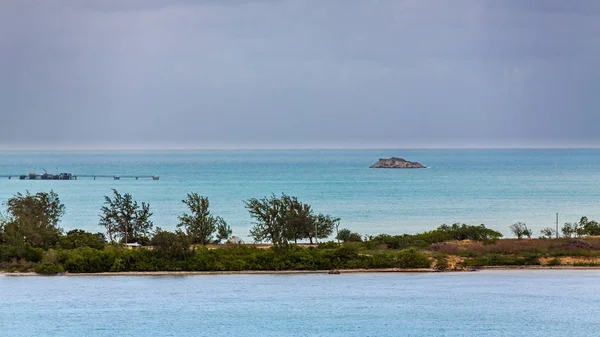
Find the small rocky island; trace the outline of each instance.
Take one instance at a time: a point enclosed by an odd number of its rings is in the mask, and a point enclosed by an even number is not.
[[[396,157],[392,157],[387,159],[386,158],[382,158],[376,163],[370,166],[370,168],[426,168],[425,166],[417,162],[411,162],[404,159]]]

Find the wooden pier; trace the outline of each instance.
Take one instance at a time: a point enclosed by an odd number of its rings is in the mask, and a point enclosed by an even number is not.
[[[114,180],[129,179],[133,179],[137,180],[142,179],[146,179],[159,180],[159,176],[153,175],[118,175],[96,174],[75,174],[67,173],[53,174],[49,174],[46,172],[43,174],[37,174],[34,172],[26,174],[0,174],[0,178],[16,179],[25,180],[76,180],[79,178],[91,178],[94,180],[101,178],[111,178]]]
[[[159,180],[159,176],[149,175],[91,175],[87,174],[89,175],[75,175],[75,180],[79,177],[86,178],[92,178],[95,180],[98,178],[112,178],[115,180],[120,180],[121,178],[130,179],[135,179],[137,180],[142,179],[146,179]]]

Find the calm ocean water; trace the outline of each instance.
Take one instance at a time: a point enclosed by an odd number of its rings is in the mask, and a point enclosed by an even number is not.
[[[126,276],[88,277],[26,277],[0,276],[0,336],[358,336],[597,336],[600,323],[600,271],[541,271],[482,271],[474,273],[300,275],[242,275],[155,277]]]
[[[600,150],[302,150],[258,151],[92,151],[35,152],[19,151],[0,152],[0,174],[18,174],[45,169],[52,173],[67,172],[82,174],[151,174],[160,176],[160,180],[100,180],[82,179],[75,181],[28,181],[0,179],[0,200],[4,201],[17,192],[55,189],[66,205],[67,211],[62,225],[65,229],[80,228],[92,231],[102,230],[97,224],[104,195],[110,194],[112,188],[131,193],[139,201],[149,202],[153,208],[155,225],[172,230],[185,206],[179,201],[190,191],[209,196],[214,213],[224,216],[233,228],[235,234],[245,239],[252,222],[244,208],[242,200],[285,192],[312,204],[315,210],[343,218],[342,226],[365,234],[388,233],[392,234],[409,233],[432,229],[443,223],[463,222],[473,224],[483,223],[507,234],[509,225],[517,221],[525,221],[537,234],[540,228],[554,224],[556,211],[561,214],[560,222],[575,221],[584,214],[594,219],[600,217]],[[367,168],[379,157],[399,156],[421,162],[431,168],[422,170],[388,170]]]

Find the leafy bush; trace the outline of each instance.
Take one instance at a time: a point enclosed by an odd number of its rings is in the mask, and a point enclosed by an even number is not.
[[[52,275],[62,273],[65,271],[61,265],[49,262],[43,262],[38,265],[34,269],[36,273],[46,275]]]
[[[521,256],[510,255],[492,254],[476,257],[478,258],[465,259],[464,264],[466,266],[513,266],[536,265],[540,265],[539,257],[535,254],[524,254]]]
[[[430,268],[431,262],[425,255],[414,248],[408,248],[397,253],[396,258],[396,267],[403,268]]]
[[[444,271],[449,269],[449,266],[447,258],[443,256],[440,256],[436,257],[436,262],[435,269],[439,270]]]
[[[23,259],[27,261],[36,263],[41,261],[44,255],[44,250],[41,248],[35,248],[27,243],[23,243],[18,245],[0,245],[0,261],[10,261],[15,259],[19,260]]]
[[[106,243],[106,239],[103,233],[98,233],[94,234],[81,230],[70,230],[66,235],[59,237],[58,247],[65,249],[73,249],[83,247],[87,247],[94,248],[99,250],[103,249]]]
[[[577,262],[572,264],[574,265],[572,266],[581,267],[596,267],[600,266],[600,263],[594,262]]]
[[[394,236],[386,234],[381,234],[375,237],[371,237],[369,241],[378,244],[384,244],[390,249],[402,249],[410,247],[417,247],[424,248],[436,243],[440,243],[450,241],[457,241],[468,240],[481,242],[488,244],[496,242],[503,234],[485,227],[485,225],[474,226],[463,224],[462,225],[454,224],[450,226],[444,224],[432,231],[412,235],[408,234]]]
[[[353,232],[352,232],[348,229],[340,229],[336,238],[341,241],[344,242],[361,242],[362,240],[361,235],[357,233]]]

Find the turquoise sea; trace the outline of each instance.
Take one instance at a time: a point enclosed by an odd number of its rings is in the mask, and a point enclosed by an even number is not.
[[[554,226],[555,214],[560,212],[560,223],[576,221],[583,215],[600,219],[600,149],[557,150],[327,150],[161,151],[0,151],[0,174],[20,174],[45,169],[50,173],[69,172],[79,174],[147,174],[161,176],[159,181],[145,180],[80,179],[75,181],[28,181],[0,178],[0,201],[4,202],[16,192],[56,190],[66,205],[67,211],[61,226],[66,229],[81,228],[91,231],[101,230],[97,223],[104,196],[110,194],[112,188],[131,193],[139,201],[149,202],[154,212],[154,225],[173,230],[184,207],[180,201],[189,192],[196,192],[209,197],[214,213],[223,216],[233,228],[234,234],[246,240],[251,221],[244,208],[243,199],[285,192],[313,205],[316,211],[341,217],[343,226],[364,234],[388,233],[392,234],[411,233],[432,229],[441,224],[459,222],[487,225],[508,234],[508,226],[517,221],[524,221],[537,233],[545,226]],[[411,170],[368,169],[381,157],[398,156],[425,164],[429,169]]]
[[[271,275],[163,276],[102,276],[28,277],[0,276],[0,335],[5,337],[22,336],[335,336],[597,336],[600,323],[600,271],[527,270],[523,271],[482,271],[470,273],[405,274]]]

